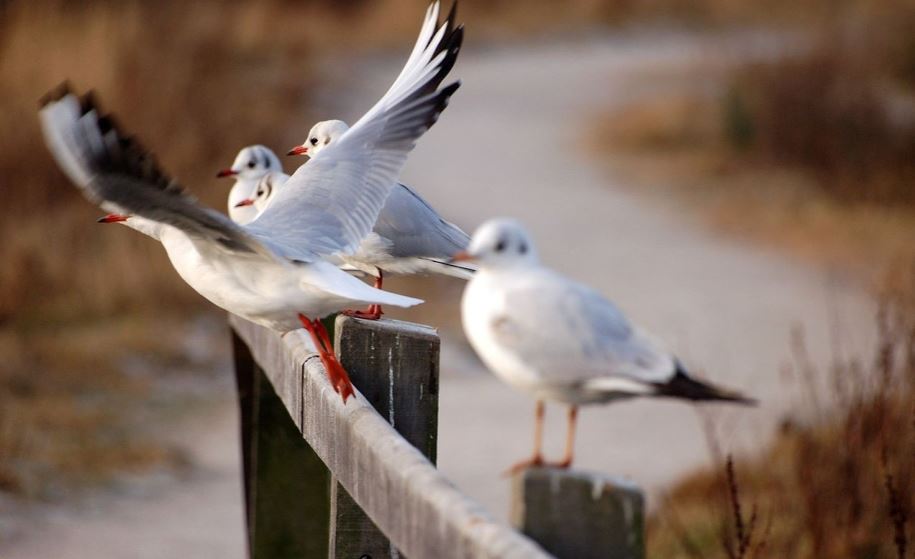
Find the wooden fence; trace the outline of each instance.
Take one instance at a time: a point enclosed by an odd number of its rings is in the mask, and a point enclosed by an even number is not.
[[[489,513],[453,486],[435,467],[437,436],[439,338],[432,328],[390,320],[368,322],[340,316],[334,325],[335,348],[359,393],[345,405],[332,388],[306,334],[300,330],[281,336],[236,317],[230,317],[240,407],[249,553],[254,559],[331,557],[362,559],[478,557],[505,558],[576,557],[643,558],[643,499],[640,490],[601,475],[548,469],[529,470],[513,479],[512,519],[521,532],[493,519]]]

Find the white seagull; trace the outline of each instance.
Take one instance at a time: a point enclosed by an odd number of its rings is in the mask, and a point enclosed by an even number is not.
[[[260,213],[252,204],[252,199],[257,195],[258,183],[266,176],[271,176],[284,182],[289,176],[284,174],[281,162],[272,150],[262,145],[253,145],[240,150],[231,167],[221,170],[217,174],[217,178],[231,177],[235,178],[235,183],[230,191],[228,199],[228,215],[237,223],[244,225],[253,220]]]
[[[579,405],[604,403],[638,396],[679,398],[697,401],[723,401],[752,404],[750,399],[691,377],[676,358],[647,333],[632,325],[617,307],[594,290],[565,277],[540,264],[532,240],[519,222],[509,219],[494,219],[483,224],[474,234],[467,251],[454,256],[456,261],[477,261],[479,270],[466,286],[462,300],[462,321],[466,336],[486,366],[509,385],[533,395],[536,399],[535,445],[532,458],[512,466],[511,472],[545,463],[541,454],[542,426],[546,400],[567,404],[569,409],[565,457],[555,467],[569,467],[572,462],[577,409]]]
[[[372,231],[364,240],[354,254],[340,256],[345,269],[359,271],[375,277],[375,288],[381,288],[384,274],[406,275],[434,273],[465,279],[472,277],[474,266],[451,263],[449,258],[455,253],[466,248],[470,237],[457,226],[442,218],[431,205],[412,189],[396,182],[383,207]],[[287,176],[264,167],[251,187],[238,181],[230,194],[230,204],[238,188],[251,192],[250,198],[235,200],[236,209],[254,209],[256,215],[268,206],[284,183]],[[313,158],[324,148],[342,136],[349,128],[341,121],[325,121],[314,126],[309,134],[311,140],[320,139],[320,143],[312,142],[308,152],[301,145],[289,152],[295,154],[308,154]],[[378,319],[382,314],[381,305],[371,305],[367,310],[348,313],[361,318]],[[253,171],[248,175],[252,178],[257,176]],[[252,146],[241,150],[244,154]]]
[[[353,252],[368,233],[417,139],[435,122],[459,83],[431,91],[427,84],[441,82],[441,73],[449,71],[459,50],[460,36],[451,32],[451,22],[438,25],[439,3],[431,4],[414,50],[393,86],[337,144],[293,175],[275,202],[253,223],[241,227],[219,212],[204,207],[159,168],[153,156],[121,132],[111,117],[102,114],[90,93],[79,99],[66,84],[44,98],[40,118],[46,142],[57,163],[89,200],[113,213],[99,221],[123,223],[162,242],[176,271],[193,288],[217,306],[282,333],[303,325],[312,337],[333,386],[345,401],[354,392],[348,376],[333,354],[330,340],[320,320],[331,313],[365,304],[386,304],[409,307],[422,301],[372,288],[325,260],[326,255]]]

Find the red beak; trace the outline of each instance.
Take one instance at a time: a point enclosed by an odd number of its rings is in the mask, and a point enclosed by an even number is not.
[[[249,198],[241,201],[234,205],[235,209],[236,208],[254,205],[254,200]]]
[[[470,261],[474,260],[474,257],[470,255],[467,251],[460,251],[452,256],[451,261],[454,262],[463,262]]]
[[[295,147],[288,151],[286,155],[290,156],[295,155],[308,155],[308,147],[303,145]]]
[[[102,217],[97,220],[98,223],[113,223],[126,221],[130,217],[125,215],[115,214],[109,214],[103,217]]]
[[[216,176],[218,178],[222,178],[235,176],[239,173],[231,169],[223,169],[218,172]]]

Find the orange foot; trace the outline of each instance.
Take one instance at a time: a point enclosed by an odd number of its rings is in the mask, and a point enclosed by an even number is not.
[[[327,373],[329,379],[335,391],[340,394],[345,405],[347,398],[354,395],[354,389],[349,377],[345,370],[333,354],[322,352],[319,355]]]
[[[528,459],[517,463],[513,465],[504,472],[503,473],[504,476],[513,476],[529,468],[536,467],[541,467],[545,465],[542,455],[537,454]]]
[[[351,310],[343,311],[343,315],[347,316],[367,320],[379,320],[383,314],[381,305],[372,304],[365,310]]]
[[[339,362],[334,354],[327,330],[319,319],[313,320],[299,313],[300,321],[311,337],[334,390],[342,396],[345,405],[348,398],[354,394],[353,386],[345,370]]]

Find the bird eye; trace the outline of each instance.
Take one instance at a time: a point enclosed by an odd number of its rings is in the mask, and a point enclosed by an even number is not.
[[[312,146],[316,146],[318,142],[318,138],[314,137],[310,139],[310,142]]]
[[[256,162],[254,160],[250,160],[247,165],[248,168],[253,168],[256,166]]]
[[[500,253],[504,251],[506,247],[506,242],[503,240],[499,240],[495,247],[495,251]]]
[[[263,195],[264,193],[264,191],[262,190],[258,190],[256,193],[256,194],[258,197]]]

